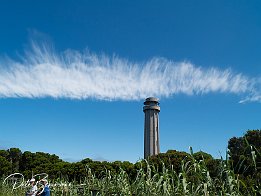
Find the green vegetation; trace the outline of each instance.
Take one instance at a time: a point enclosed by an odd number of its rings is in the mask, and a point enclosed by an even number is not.
[[[248,132],[242,137],[236,138],[231,138],[228,143],[229,156],[226,160],[220,159],[215,159],[210,155],[204,152],[193,153],[191,148],[190,154],[173,150],[168,151],[152,157],[148,160],[142,160],[134,164],[127,162],[100,162],[87,159],[74,163],[70,163],[62,161],[57,156],[44,153],[35,153],[27,152],[21,153],[20,149],[14,148],[0,151],[0,173],[3,177],[15,172],[22,172],[28,180],[33,174],[45,172],[49,174],[49,178],[52,195],[96,195],[134,195],[236,195],[261,195],[261,169],[260,155],[261,130],[246,131]],[[23,195],[28,187],[24,186],[17,189],[13,190],[11,185],[6,185],[0,182],[0,196]]]

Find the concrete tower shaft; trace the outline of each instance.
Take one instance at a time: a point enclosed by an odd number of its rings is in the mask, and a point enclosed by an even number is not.
[[[149,157],[149,156],[156,155],[160,153],[159,140],[159,114],[160,110],[159,103],[159,99],[152,97],[150,97],[145,100],[143,110],[145,114],[144,129],[144,157],[145,159]]]

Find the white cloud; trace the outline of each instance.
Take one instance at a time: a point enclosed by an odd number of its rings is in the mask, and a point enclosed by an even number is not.
[[[109,57],[105,55],[98,55],[87,52],[80,53],[80,52],[69,50],[61,54],[58,54],[52,50],[45,47],[32,44],[32,51],[26,53],[21,61],[9,59],[2,59],[0,62],[0,97],[4,98],[15,97],[36,98],[49,97],[60,98],[83,99],[120,100],[136,100],[143,99],[149,96],[166,97],[181,93],[189,95],[205,94],[213,92],[222,93],[230,93],[248,96],[255,90],[253,83],[247,76],[235,73],[231,69],[221,70],[214,68],[207,68],[198,67],[188,62],[175,62],[162,58],[154,58],[146,62],[140,63],[133,62],[117,57]],[[259,95],[248,99],[248,101],[260,101],[261,97]]]
[[[254,79],[253,79],[251,83],[252,83],[251,91],[249,92],[248,93],[246,97],[240,101],[240,103],[251,102],[261,102],[261,78],[256,78]]]

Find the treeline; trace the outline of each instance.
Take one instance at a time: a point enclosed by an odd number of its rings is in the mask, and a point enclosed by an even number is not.
[[[127,172],[129,177],[134,180],[140,167],[146,168],[148,164],[152,165],[155,169],[156,172],[160,172],[164,168],[168,169],[172,168],[179,173],[184,162],[191,164],[195,161],[202,161],[206,166],[211,177],[218,176],[221,172],[220,164],[228,164],[241,179],[245,179],[249,183],[257,183],[261,178],[261,130],[248,130],[243,137],[233,137],[228,142],[228,159],[215,159],[209,154],[201,151],[196,153],[190,152],[192,153],[181,152],[174,150],[169,150],[165,153],[150,157],[149,160],[143,160],[133,164],[127,161],[106,162],[94,161],[88,158],[78,162],[72,163],[66,162],[62,160],[57,156],[46,153],[40,152],[33,153],[28,151],[22,152],[17,148],[12,148],[5,150],[0,150],[0,176],[4,177],[12,173],[18,172],[23,174],[28,180],[33,174],[48,173],[50,180],[63,179],[69,181],[75,181],[80,182],[84,180],[89,169],[98,177],[102,178],[106,170],[112,173],[117,173],[122,169]]]

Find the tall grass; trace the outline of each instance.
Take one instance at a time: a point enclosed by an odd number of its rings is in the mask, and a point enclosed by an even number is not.
[[[228,160],[221,160],[218,170],[218,175],[214,177],[211,176],[204,159],[199,161],[195,160],[192,152],[189,158],[182,161],[180,173],[175,171],[172,166],[168,167],[163,163],[162,163],[159,169],[149,161],[140,161],[140,167],[137,172],[135,179],[131,179],[127,173],[122,169],[117,173],[112,174],[109,170],[106,170],[97,178],[92,170],[86,166],[86,176],[81,185],[73,182],[67,182],[61,179],[50,182],[51,194],[56,195],[104,195],[102,196],[115,195],[166,196],[178,195],[182,196],[186,195],[201,196],[209,196],[213,195],[226,196],[244,196],[249,195],[253,196],[257,195],[261,195],[261,186],[260,182],[250,185],[245,183],[245,181],[237,174],[232,169]],[[11,186],[0,184],[0,196],[24,195],[28,187],[24,186],[15,190],[12,190]],[[255,158],[255,154],[253,154],[253,158]]]

